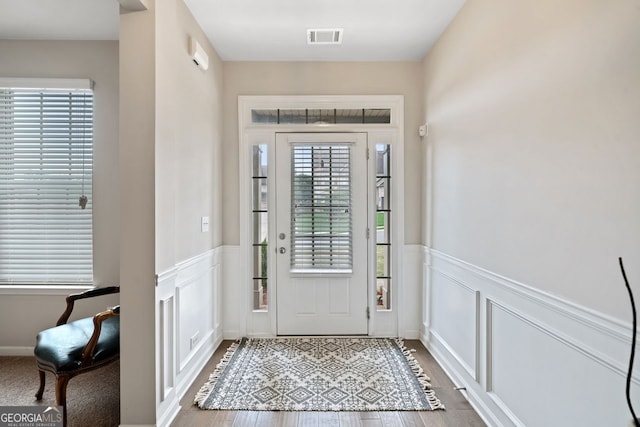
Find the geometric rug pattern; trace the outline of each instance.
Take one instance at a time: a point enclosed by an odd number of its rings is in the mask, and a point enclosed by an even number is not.
[[[206,383],[197,394],[194,403],[202,409],[235,410],[296,411],[393,411],[445,409],[431,388],[428,378],[401,340],[384,338],[288,338],[244,338],[231,346]]]

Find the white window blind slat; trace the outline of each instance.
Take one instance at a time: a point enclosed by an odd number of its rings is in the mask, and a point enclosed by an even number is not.
[[[298,145],[292,147],[292,213],[291,266],[292,270],[352,270],[352,263],[351,166],[351,154],[349,145],[319,146]]]
[[[77,90],[59,88],[56,81],[49,81],[51,90],[30,89],[28,84],[23,84],[27,89],[0,89],[0,283],[87,283],[93,280],[92,229],[93,118],[93,94],[81,85]],[[88,202],[84,210],[79,207],[78,202],[81,195],[87,196]]]

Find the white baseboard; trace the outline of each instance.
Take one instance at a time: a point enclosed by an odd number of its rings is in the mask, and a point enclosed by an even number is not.
[[[155,426],[159,427],[166,426],[170,426],[173,421],[178,415],[181,408],[179,404],[179,399],[175,399],[177,400],[172,400],[171,405],[167,406],[161,414],[159,414],[156,425]]]

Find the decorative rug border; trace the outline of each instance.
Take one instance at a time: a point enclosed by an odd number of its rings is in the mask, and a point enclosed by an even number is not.
[[[224,371],[231,362],[236,354],[237,350],[243,342],[249,342],[253,340],[265,339],[263,338],[247,338],[245,337],[232,343],[228,348],[213,372],[208,379],[195,396],[193,403],[201,409],[208,410],[212,410],[203,406],[206,400],[215,387],[217,383]],[[417,351],[414,349],[407,349],[402,338],[389,338],[395,341],[413,372],[433,410],[440,409],[444,410],[445,406],[437,397],[431,386],[430,379],[412,354]],[[282,338],[295,338],[293,337],[279,337]],[[359,337],[357,338],[368,339],[365,337]],[[389,411],[397,411],[395,408]],[[374,411],[385,411],[380,409]],[[339,337],[342,338],[350,338],[348,337]]]
[[[243,340],[247,340],[247,338],[243,338],[231,344],[217,365],[213,373],[209,377],[207,381],[196,395],[193,403],[202,409],[208,409],[203,406],[205,401],[215,386],[225,368],[228,366],[240,344]]]
[[[399,338],[395,338],[395,341],[405,357],[409,365],[416,376],[427,398],[433,409],[446,409],[443,403],[436,397],[435,393],[431,388],[432,386],[430,382],[431,380],[421,367],[419,363],[412,354],[417,351],[414,349],[408,349],[405,347],[403,339]]]

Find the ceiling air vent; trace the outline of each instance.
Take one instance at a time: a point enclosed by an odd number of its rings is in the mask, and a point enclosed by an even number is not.
[[[342,42],[343,29],[307,29],[307,43],[311,45],[341,44]]]

